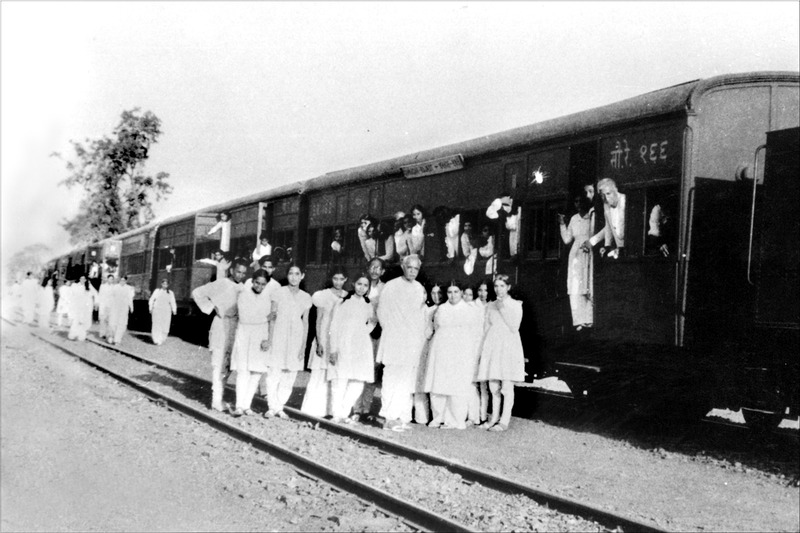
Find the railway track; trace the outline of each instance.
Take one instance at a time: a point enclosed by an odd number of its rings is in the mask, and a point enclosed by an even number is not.
[[[415,529],[437,531],[474,531],[479,529],[446,515],[448,509],[431,511],[411,498],[402,497],[355,477],[341,472],[292,449],[290,444],[277,442],[265,438],[243,428],[240,419],[231,424],[232,418],[208,411],[201,401],[179,398],[143,383],[141,371],[138,378],[130,377],[131,372],[122,372],[103,364],[63,343],[31,331],[32,335],[81,360],[166,405],[226,433],[276,457],[312,477],[317,478],[372,503],[387,513],[399,517]],[[295,409],[287,408],[287,413],[303,427],[325,430],[327,434],[345,437],[360,444],[359,457],[365,448],[383,456],[388,456],[414,464],[423,463],[431,468],[443,469],[463,482],[487,491],[487,501],[496,500],[491,492],[498,492],[512,498],[523,498],[552,512],[583,517],[611,530],[638,531],[664,531],[651,524],[604,510],[582,502],[530,487],[487,471],[460,463],[386,439],[380,438],[351,426],[345,426],[307,415]],[[207,390],[209,383],[203,378],[159,363],[126,350],[89,338],[91,342],[99,348],[121,354],[127,359],[170,376],[175,380]],[[257,398],[253,406],[265,408],[261,399]],[[164,382],[164,377],[154,378],[152,382]],[[257,426],[264,426],[259,418]]]

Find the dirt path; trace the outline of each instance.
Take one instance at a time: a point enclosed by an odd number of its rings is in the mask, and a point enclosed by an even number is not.
[[[160,406],[26,334],[23,329],[2,325],[2,441],[0,499],[3,531],[315,531],[406,530],[403,525],[380,514],[354,498],[306,478],[254,449]]]

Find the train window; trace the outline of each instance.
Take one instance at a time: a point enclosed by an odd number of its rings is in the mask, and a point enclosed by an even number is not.
[[[174,256],[173,269],[183,268],[187,268],[189,264],[190,250],[190,246],[183,245],[185,246],[178,246],[174,248]]]
[[[316,264],[320,263],[320,251],[318,247],[318,238],[323,229],[319,228],[312,228],[307,231],[306,248],[306,259],[308,264]]]
[[[273,239],[271,243],[273,246],[273,254],[276,255],[279,261],[283,261],[290,260],[292,256],[290,252],[294,245],[294,230],[277,230],[273,232]]]
[[[214,252],[219,251],[219,241],[209,241],[201,242],[197,241],[195,249],[195,260],[207,258],[209,259],[213,257]]]
[[[526,204],[523,208],[522,215],[522,237],[521,250],[528,259],[552,259],[560,257],[560,242],[558,220],[558,214],[566,212],[564,199],[541,201]]]
[[[158,250],[158,257],[157,270],[165,270],[169,265],[172,269],[174,266],[174,258],[175,248],[164,248]]]
[[[662,187],[653,187],[648,189],[645,194],[644,225],[645,232],[644,245],[644,255],[668,257],[674,255],[677,245],[677,235],[676,226],[679,203],[678,198],[679,191],[676,185]]]
[[[141,274],[145,271],[144,264],[144,254],[140,253],[121,257],[120,273],[127,275]]]

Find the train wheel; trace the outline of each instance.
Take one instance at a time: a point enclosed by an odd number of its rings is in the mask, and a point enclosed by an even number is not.
[[[768,411],[759,409],[743,408],[741,410],[747,426],[754,430],[763,431],[771,430],[777,428],[784,418],[784,414],[782,410],[774,411]]]

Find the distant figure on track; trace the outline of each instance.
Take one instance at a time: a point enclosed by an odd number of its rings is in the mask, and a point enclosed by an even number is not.
[[[267,365],[269,367],[266,380],[269,409],[264,415],[267,419],[276,416],[283,418],[288,418],[283,409],[291,394],[298,371],[303,369],[308,328],[308,314],[312,305],[311,296],[298,287],[305,275],[299,265],[291,265],[287,273],[288,285],[280,288],[273,295],[272,312],[276,313],[276,319],[270,323],[270,348]]]
[[[230,372],[230,357],[234,341],[238,318],[237,301],[239,293],[243,287],[242,282],[247,274],[247,265],[244,261],[236,260],[230,270],[230,277],[221,278],[196,288],[192,293],[192,297],[200,310],[206,314],[215,314],[209,332],[209,347],[212,357],[211,363],[212,369],[212,397],[211,408],[218,411],[224,411],[223,400],[224,385]]]
[[[152,340],[155,345],[160,345],[167,339],[170,329],[172,316],[176,314],[177,308],[174,292],[169,289],[169,283],[167,279],[163,279],[161,283],[161,287],[154,291],[149,300],[149,307],[152,325],[151,330]]]
[[[72,291],[70,299],[72,308],[70,312],[72,321],[68,335],[69,340],[85,341],[87,332],[92,323],[93,310],[97,307],[97,293],[94,288],[88,281],[86,277],[82,275],[77,283],[72,286]]]
[[[99,336],[104,339],[110,336],[108,321],[111,302],[112,298],[112,294],[117,288],[116,278],[112,275],[108,275],[105,283],[102,284],[98,292],[98,310],[99,332]]]
[[[129,318],[129,314],[133,312],[134,308],[133,302],[135,293],[135,288],[127,284],[127,276],[122,276],[116,286],[111,288],[110,297],[110,302],[108,308],[108,332],[107,339],[110,344],[119,344],[121,341],[127,328]]]
[[[26,277],[21,284],[21,297],[23,316],[23,322],[27,324],[33,324],[36,314],[36,307],[38,303],[38,297],[40,290],[39,284],[31,272],[27,272]]]
[[[53,286],[53,278],[45,278],[39,297],[38,308],[38,326],[43,329],[50,331],[50,322],[51,314],[55,306],[55,298]]]
[[[57,319],[56,317],[57,327],[61,328],[62,322],[62,318],[66,316],[66,325],[69,326],[71,321],[70,317],[71,303],[71,297],[73,289],[73,284],[71,280],[67,279],[58,288],[58,300],[56,310]]]

